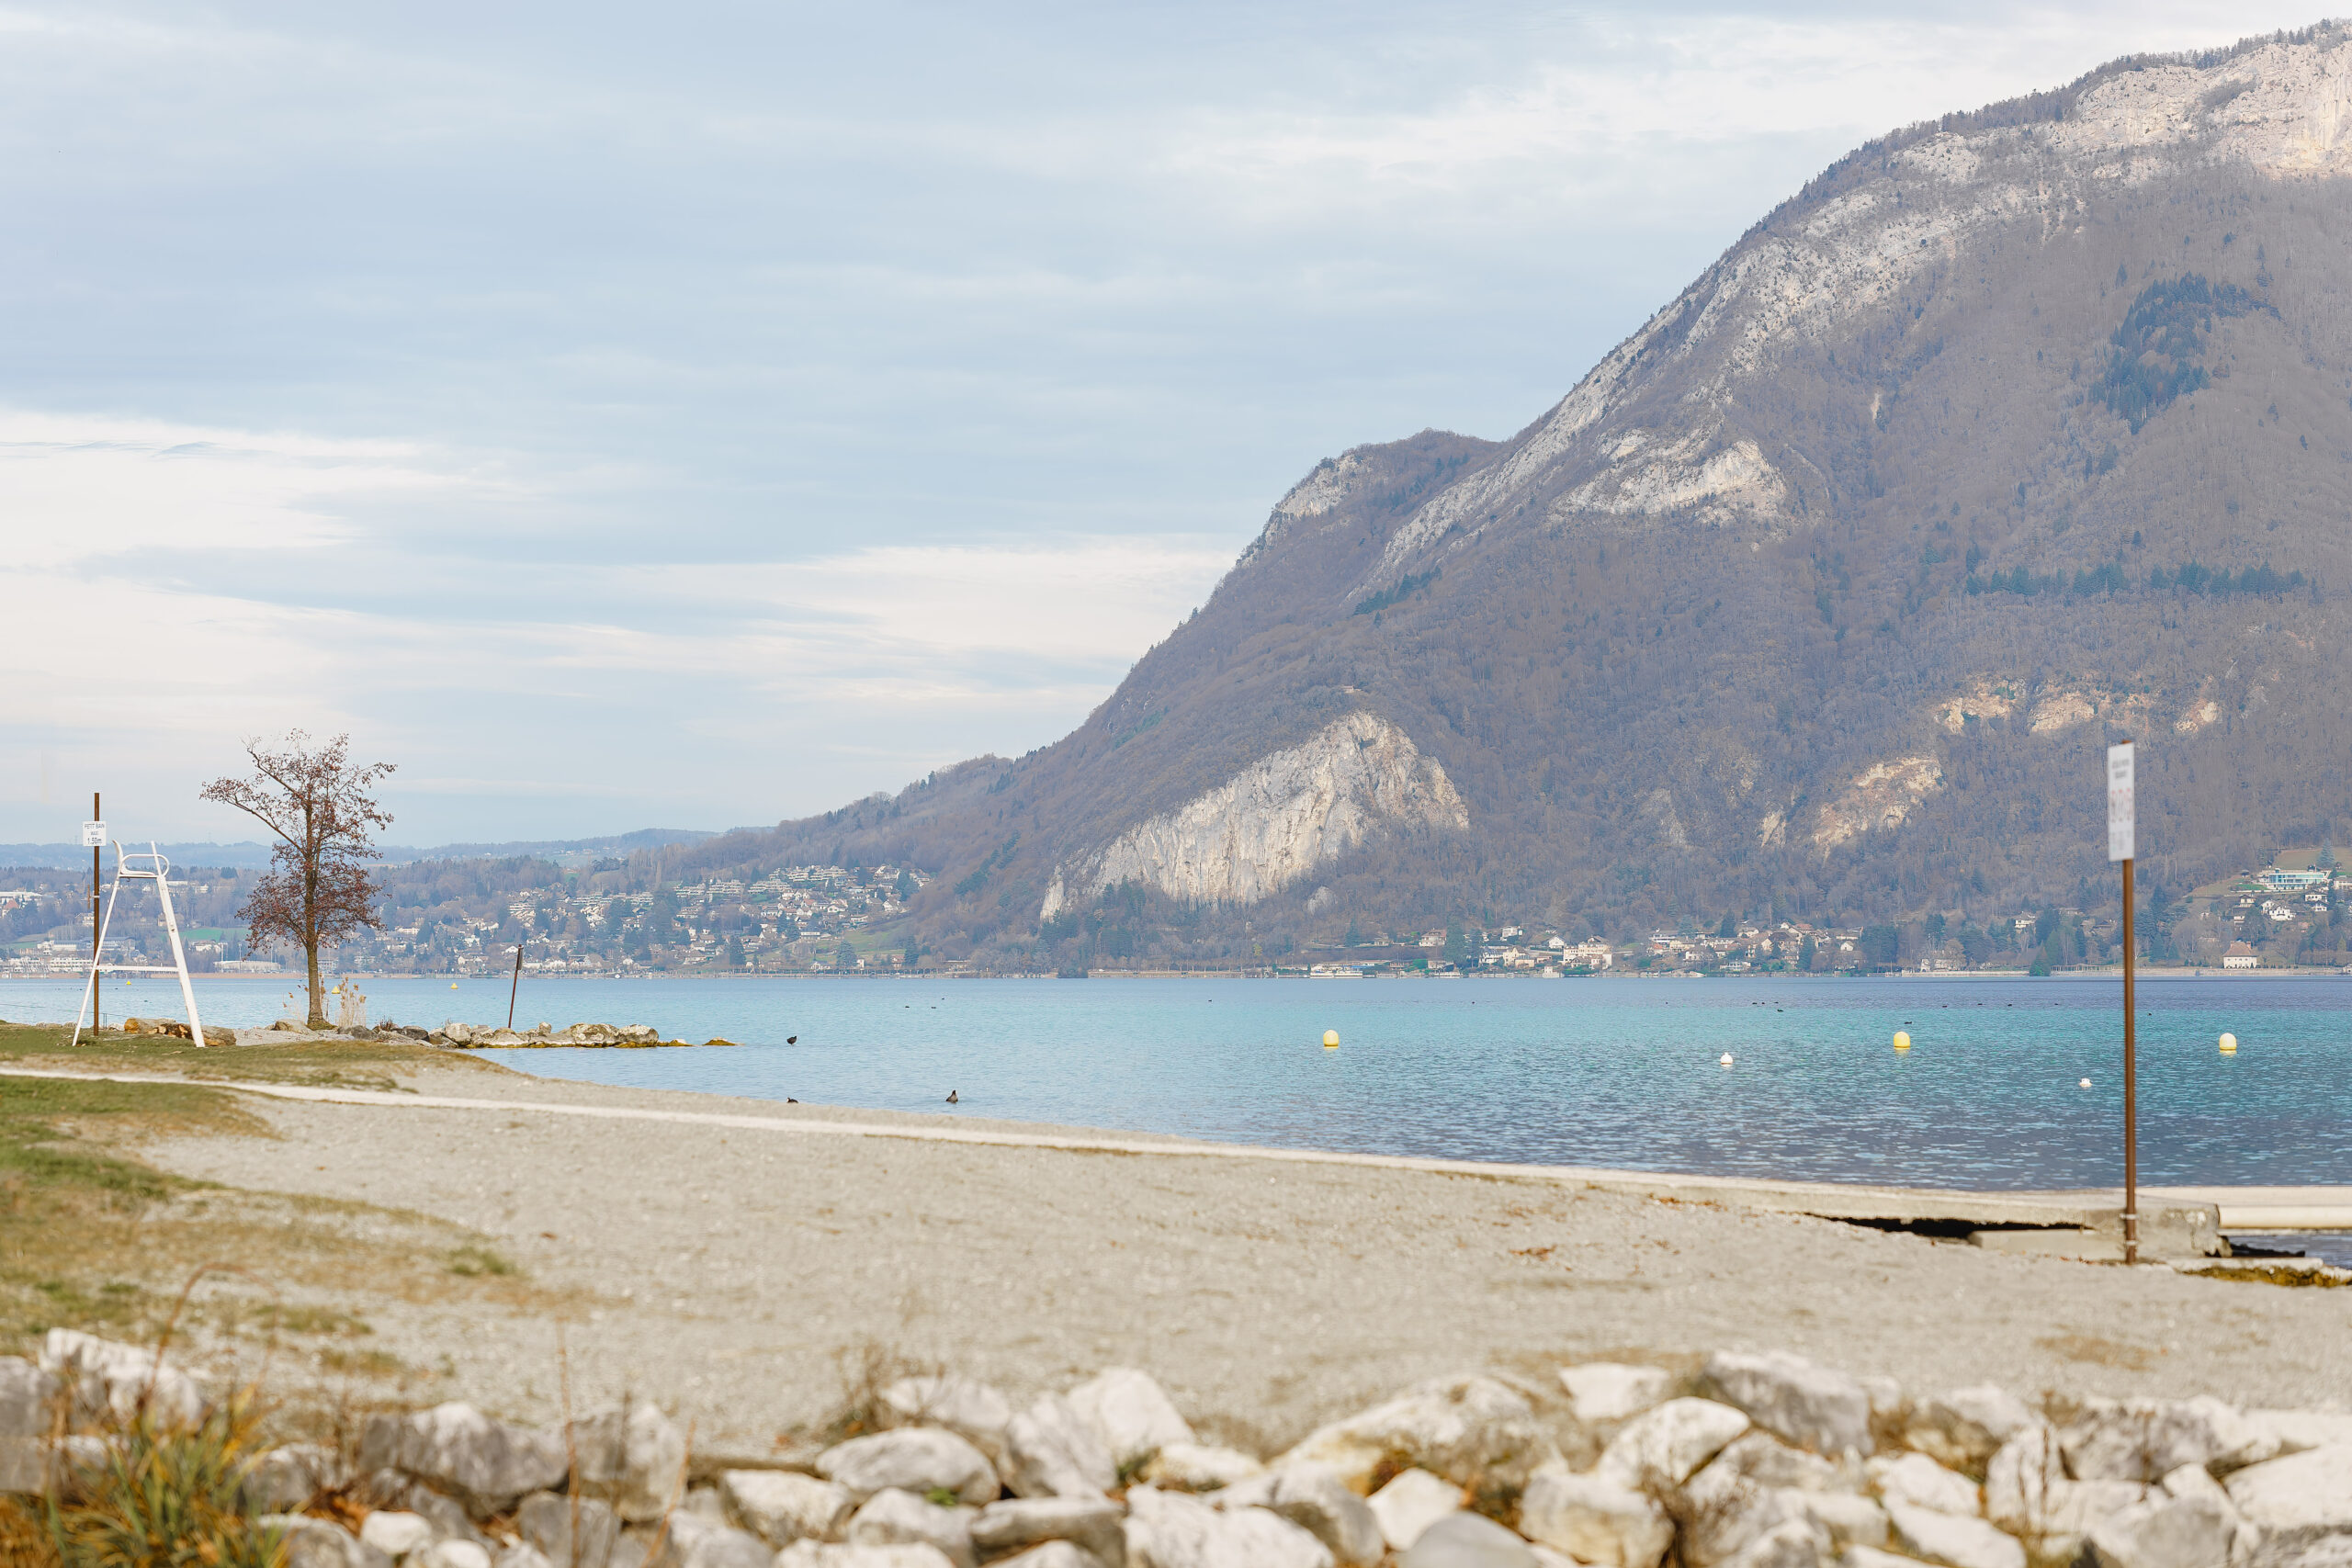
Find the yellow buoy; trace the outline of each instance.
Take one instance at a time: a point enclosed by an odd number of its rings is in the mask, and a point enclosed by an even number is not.
[[[1912,1041],[1906,1032],[1897,1031],[1893,1037],[1893,1048],[1898,1052],[1907,1052],[1911,1047]]]
[[[1340,1036],[1336,1031],[1327,1030],[1322,1038],[1322,1043],[1326,1049],[1337,1048],[1340,1043]]]
[[[2080,1079],[2079,1088],[2085,1089],[2088,1089],[2092,1088],[2092,1080],[2087,1077]]]
[[[2223,1032],[2219,1038],[2219,1048],[2221,1053],[2226,1055],[2234,1055],[2237,1050],[2237,1042],[2233,1033]]]

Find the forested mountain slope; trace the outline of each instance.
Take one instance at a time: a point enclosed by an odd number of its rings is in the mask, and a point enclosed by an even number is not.
[[[2286,841],[2320,842],[2346,820],[2352,481],[2352,46],[2326,26],[2197,58],[2119,61],[2063,89],[1905,130],[1849,154],[1768,217],[1527,429],[1500,444],[1432,432],[1324,461],[1286,496],[1217,591],[1069,738],[1013,762],[983,758],[909,789],[777,829],[775,851],[815,860],[914,861],[941,874],[915,907],[922,934],[940,950],[1053,964],[1101,943],[1238,960],[1268,944],[1489,917],[1620,931],[1724,909],[1849,919],[2105,897],[2100,750],[2139,739],[2144,874],[2178,888]]]

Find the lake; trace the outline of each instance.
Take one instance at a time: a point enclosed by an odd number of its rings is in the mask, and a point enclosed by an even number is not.
[[[1099,979],[1087,980],[526,978],[515,1021],[652,1023],[668,1035],[742,1041],[742,1050],[532,1050],[481,1053],[526,1072],[617,1085],[899,1110],[961,1113],[1253,1143],[1465,1158],[1975,1189],[2037,1189],[2120,1185],[2120,986],[2112,980],[1721,978],[1701,981]],[[2215,979],[2144,982],[2140,991],[2141,1176],[2149,1184],[2352,1184],[2352,981]],[[507,980],[384,977],[363,982],[372,1017],[422,1024],[505,1021]],[[198,991],[207,1023],[265,1024],[285,1010],[287,979],[206,976]],[[17,1021],[71,1020],[80,990],[71,980],[0,980],[0,1015]],[[107,986],[107,1015],[180,1015],[175,984],[140,978]],[[2242,1043],[2233,1059],[2215,1049],[2225,1030]],[[1916,1043],[1907,1055],[1890,1048],[1898,1028]]]

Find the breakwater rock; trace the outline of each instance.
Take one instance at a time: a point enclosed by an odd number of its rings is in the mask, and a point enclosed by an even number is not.
[[[1782,1354],[1721,1353],[1676,1368],[1588,1362],[1541,1380],[1480,1372],[1419,1384],[1265,1455],[1207,1443],[1147,1373],[1120,1368],[1022,1404],[978,1381],[950,1375],[904,1379],[877,1392],[867,1432],[744,1461],[695,1454],[685,1428],[656,1405],[633,1400],[551,1430],[505,1424],[462,1402],[370,1417],[347,1452],[300,1444],[262,1453],[243,1479],[245,1502],[285,1531],[290,1568],[2317,1568],[2352,1562],[2352,1414],[2237,1408],[2218,1399],[2023,1398],[1991,1385],[1922,1395]],[[107,1413],[148,1404],[194,1421],[206,1396],[189,1379],[165,1384],[144,1351],[53,1332],[39,1363],[0,1359],[0,1485],[66,1490],[107,1450]]]
[[[526,1031],[450,1022],[424,1035],[433,1043],[469,1048],[587,1047],[638,1048],[688,1045],[694,1043],[679,1039],[664,1040],[653,1026],[577,1023],[559,1031],[543,1022]],[[735,1042],[714,1038],[702,1043],[718,1046],[734,1045]]]

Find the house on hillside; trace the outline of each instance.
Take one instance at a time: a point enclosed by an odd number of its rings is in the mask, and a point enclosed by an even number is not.
[[[2224,969],[2252,969],[2258,966],[2258,960],[2252,947],[2243,940],[2232,943],[2226,951],[2222,961]]]

